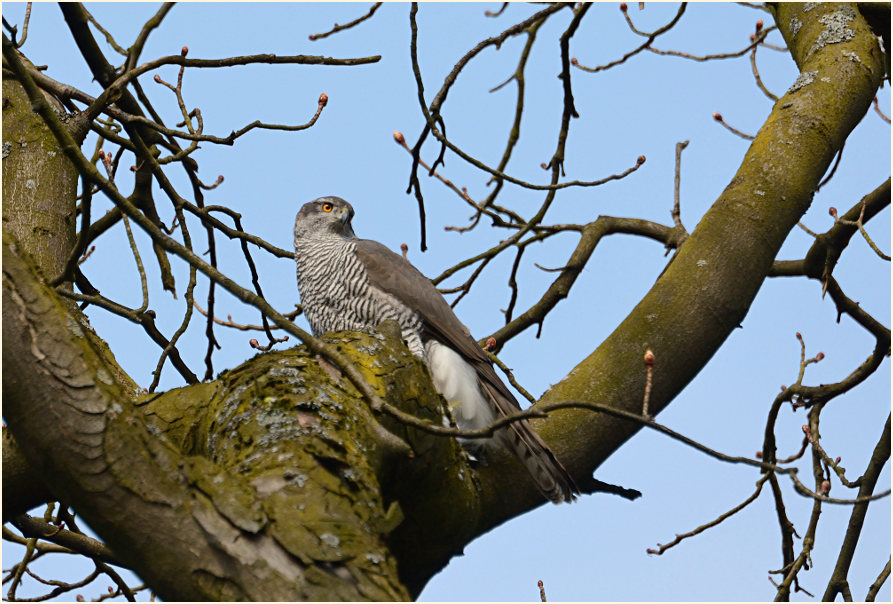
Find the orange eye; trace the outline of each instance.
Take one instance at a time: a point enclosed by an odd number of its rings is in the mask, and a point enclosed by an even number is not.
[[[334,208],[333,204],[329,203],[324,203],[322,206],[323,211],[329,213],[327,212],[331,212]]]

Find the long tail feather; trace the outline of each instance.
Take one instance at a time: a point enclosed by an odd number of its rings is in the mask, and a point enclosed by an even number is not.
[[[527,469],[539,490],[554,503],[572,502],[579,490],[570,474],[542,439],[525,419],[510,424],[508,428],[500,431],[497,436],[506,443]],[[494,401],[496,407],[504,413],[515,408],[518,404],[513,401],[502,400],[503,394],[497,391],[484,381],[484,388]]]

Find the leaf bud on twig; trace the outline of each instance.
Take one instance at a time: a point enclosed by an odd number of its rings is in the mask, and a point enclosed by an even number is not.
[[[644,355],[644,362],[646,366],[653,366],[655,358],[654,354],[649,348]]]

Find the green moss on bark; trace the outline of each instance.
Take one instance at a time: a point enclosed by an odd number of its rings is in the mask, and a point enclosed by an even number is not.
[[[32,111],[29,100],[22,87],[17,81],[3,77],[3,132],[2,155],[3,197],[3,226],[33,258],[47,278],[52,279],[61,274],[75,241],[75,203],[78,175],[72,164],[66,158],[52,133],[37,114]]]
[[[851,131],[867,111],[884,74],[883,58],[874,34],[851,4],[776,4],[776,20],[802,73],[807,73],[776,104],[745,155],[734,178],[699,223],[650,291],[604,342],[564,378],[543,395],[541,402],[578,401],[606,404],[632,412],[641,412],[645,381],[644,352],[649,349],[656,355],[650,412],[659,412],[691,381],[744,318],[785,238],[810,205],[815,187]],[[560,460],[579,475],[587,475],[639,429],[640,425],[584,410],[562,410],[537,426]],[[498,493],[498,485],[508,468],[498,463],[482,476],[486,492]],[[495,512],[487,521],[496,524],[536,503],[526,500]]]

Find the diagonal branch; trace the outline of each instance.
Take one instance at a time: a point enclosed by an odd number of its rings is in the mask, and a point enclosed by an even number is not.
[[[541,397],[540,403],[568,401],[593,402],[634,412],[640,410],[646,380],[641,371],[641,356],[649,348],[662,363],[651,390],[650,409],[657,414],[691,381],[745,317],[786,237],[811,204],[813,191],[846,138],[868,110],[884,73],[883,58],[874,35],[858,14],[844,16],[853,38],[810,51],[824,27],[822,20],[839,10],[836,5],[819,4],[806,11],[802,5],[776,4],[776,22],[801,70],[834,80],[838,85],[827,89],[811,84],[788,91],[776,104],[742,160],[737,173],[643,299],[597,349]],[[551,413],[548,422],[531,422],[566,466],[576,468],[583,477],[638,430],[636,426],[575,410]],[[495,485],[514,474],[508,464],[493,463],[479,473],[488,493],[488,483]],[[508,511],[495,503],[499,493],[493,488],[493,516],[487,520],[496,524],[536,502],[515,501]],[[858,68],[842,70],[835,59],[844,51],[859,56]],[[802,24],[794,44],[788,29],[792,20]]]
[[[868,507],[868,502],[854,504],[850,519],[837,562],[822,599],[824,601],[833,601],[837,593],[841,592],[847,581],[847,576],[862,530]],[[889,460],[891,444],[891,428],[889,414],[886,423],[866,469],[861,479],[862,483],[857,496],[864,497],[873,493],[878,479],[882,470]]]

